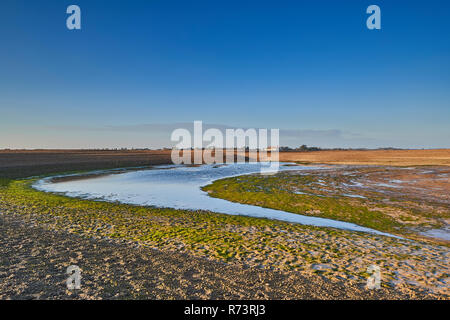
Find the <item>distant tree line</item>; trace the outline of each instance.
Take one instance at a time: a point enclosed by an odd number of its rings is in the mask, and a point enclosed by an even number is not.
[[[302,145],[296,148],[293,148],[285,146],[280,147],[279,150],[281,152],[290,152],[290,151],[294,152],[298,152],[317,151],[321,151],[322,149],[318,147],[309,147],[306,145]]]
[[[292,148],[287,146],[283,146],[279,147],[279,152],[301,152],[324,151],[348,151],[352,150],[356,151],[379,150],[418,150],[420,149],[396,148],[392,147],[368,148],[330,148],[310,147],[306,145],[300,145],[302,146]],[[98,148],[76,149],[73,150],[77,150],[103,151],[153,151],[162,150],[167,151],[173,149],[169,147],[155,148],[133,148],[119,147],[117,148]],[[26,149],[20,148],[16,149],[6,148],[0,148],[0,150],[5,151],[10,151],[33,150],[53,150],[51,149]],[[249,147],[245,147],[245,151],[250,151]],[[194,148],[188,148],[186,149],[194,150]],[[202,148],[202,150],[206,150],[208,148]],[[233,149],[238,150],[237,147]],[[425,148],[420,148],[423,150]]]
[[[347,151],[352,150],[357,151],[378,150],[402,150],[402,148],[385,147],[381,148],[374,149],[366,148],[330,148],[310,147],[306,145],[301,145],[301,146],[294,148],[293,148],[286,146],[281,146],[279,149],[280,152],[302,152],[323,151]]]

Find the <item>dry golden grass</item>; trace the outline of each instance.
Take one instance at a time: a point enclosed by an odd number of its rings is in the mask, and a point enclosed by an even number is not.
[[[343,151],[328,151],[306,152],[284,152],[280,153],[280,161],[295,161],[316,163],[339,164],[372,165],[406,166],[427,165],[439,165],[450,166],[450,149],[427,149],[425,150],[378,150],[356,151],[349,150]]]

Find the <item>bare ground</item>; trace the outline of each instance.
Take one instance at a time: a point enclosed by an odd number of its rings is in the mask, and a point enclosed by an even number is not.
[[[85,238],[72,234],[48,230],[44,227],[33,225],[20,216],[0,214],[0,299],[420,299],[433,297],[423,295],[419,292],[400,293],[391,289],[369,290],[351,282],[332,282],[318,276],[306,277],[294,272],[279,272],[240,267],[192,257],[186,254],[168,253],[126,243]],[[80,266],[82,278],[80,290],[69,291],[66,287],[66,267],[74,264]]]

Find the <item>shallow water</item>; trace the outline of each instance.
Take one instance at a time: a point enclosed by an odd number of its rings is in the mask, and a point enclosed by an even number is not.
[[[423,235],[434,238],[450,241],[450,228],[446,227],[448,228],[438,229],[434,229],[423,232],[422,233]]]
[[[89,199],[99,199],[109,201],[117,201],[129,204],[193,210],[206,210],[224,214],[249,216],[253,217],[274,219],[289,222],[322,227],[330,227],[355,231],[366,232],[394,237],[392,235],[350,223],[321,218],[307,216],[271,209],[231,202],[226,200],[211,197],[199,188],[219,179],[246,174],[259,173],[265,164],[257,163],[236,163],[221,166],[211,165],[204,165],[197,167],[175,166],[162,166],[151,169],[109,175],[88,179],[51,183],[49,179],[40,180],[34,186],[37,190],[62,193],[68,196]],[[294,170],[319,169],[322,167],[300,166],[280,166],[281,171]]]

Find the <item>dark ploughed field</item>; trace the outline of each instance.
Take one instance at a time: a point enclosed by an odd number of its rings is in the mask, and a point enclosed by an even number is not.
[[[19,151],[0,150],[0,177],[7,178],[15,178],[59,172],[87,170],[107,169],[112,168],[164,164],[171,163],[170,150],[142,150],[132,151],[120,150],[116,151],[102,150],[41,150]]]

